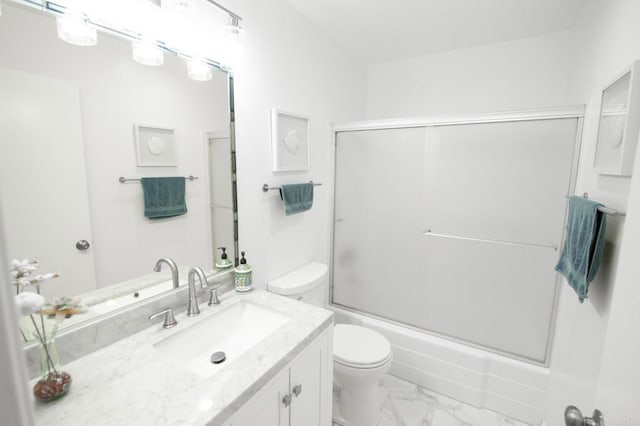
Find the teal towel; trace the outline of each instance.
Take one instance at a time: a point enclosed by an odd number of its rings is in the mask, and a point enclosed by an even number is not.
[[[287,216],[308,211],[313,205],[313,183],[306,183],[304,184],[298,184],[282,185],[280,191],[281,197],[284,203],[285,213]]]
[[[141,183],[144,194],[144,216],[150,219],[157,219],[171,217],[186,214],[187,210],[185,199],[185,177],[158,177],[156,178],[141,178]]]
[[[597,209],[602,205],[582,197],[572,196],[569,200],[569,211],[564,246],[555,270],[564,276],[569,284],[576,292],[581,304],[587,297],[589,284],[594,278],[599,268],[604,246],[606,226],[606,215]]]

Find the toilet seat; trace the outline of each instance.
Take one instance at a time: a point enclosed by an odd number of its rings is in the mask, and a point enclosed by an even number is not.
[[[334,361],[347,367],[359,369],[371,369],[379,367],[389,362],[392,356],[391,347],[387,339],[381,334],[373,330],[364,327],[346,324],[337,324],[334,328]]]

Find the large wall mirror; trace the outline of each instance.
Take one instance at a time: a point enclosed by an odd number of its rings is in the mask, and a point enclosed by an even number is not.
[[[3,2],[0,20],[0,208],[3,221],[3,240],[10,258],[38,260],[41,272],[59,272],[62,277],[43,284],[41,290],[48,301],[60,296],[81,297],[89,307],[89,314],[73,317],[70,324],[140,300],[143,296],[171,290],[171,271],[165,264],[159,273],[153,270],[159,258],[171,257],[179,267],[181,285],[185,285],[187,269],[196,265],[211,273],[225,273],[214,268],[217,247],[226,247],[231,261],[237,260],[237,219],[233,127],[231,120],[233,80],[228,73],[214,68],[210,81],[195,81],[188,78],[185,61],[177,55],[164,54],[163,66],[146,66],[132,60],[131,41],[110,32],[101,32],[96,46],[82,47],[67,43],[56,36],[56,18],[47,12],[23,4]],[[156,220],[145,219],[143,191],[139,180],[120,182],[119,177],[132,178],[194,175],[196,180],[185,180],[186,215]],[[168,164],[147,166],[138,164],[137,148],[164,153],[167,148],[175,149]],[[153,135],[154,130],[169,132],[169,137]]]

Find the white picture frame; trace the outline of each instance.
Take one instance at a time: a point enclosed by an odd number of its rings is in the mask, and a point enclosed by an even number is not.
[[[137,167],[176,167],[177,165],[175,130],[171,128],[138,124],[134,124],[134,131]]]
[[[631,176],[632,172],[636,148],[640,132],[640,72],[640,61],[636,61],[603,87],[601,95],[594,167],[600,175]]]
[[[271,138],[272,142],[272,164],[274,172],[306,171],[309,167],[310,152],[309,135],[309,127],[310,121],[308,117],[301,115],[282,111],[275,108],[271,110],[272,132]]]

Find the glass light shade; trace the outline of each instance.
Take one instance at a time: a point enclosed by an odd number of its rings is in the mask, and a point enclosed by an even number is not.
[[[212,72],[211,68],[204,62],[200,60],[191,60],[187,61],[188,77],[193,80],[200,81],[209,81],[212,77]]]
[[[97,44],[97,33],[96,28],[91,25],[84,14],[70,12],[56,18],[58,36],[63,40],[74,45],[85,46],[92,46]]]
[[[140,39],[133,42],[133,59],[142,64],[152,66],[159,66],[163,64],[164,58],[162,50],[158,47],[156,43],[149,40]]]

